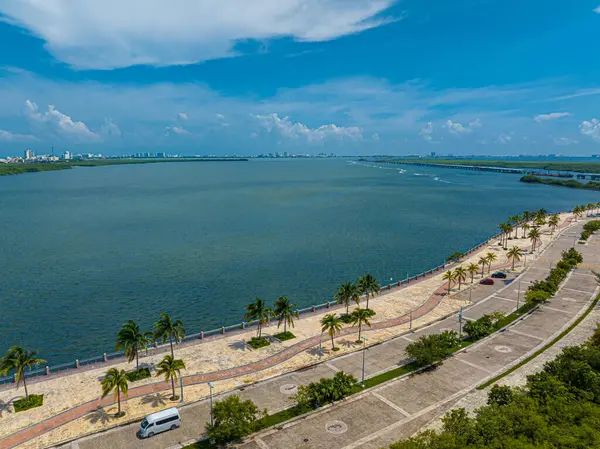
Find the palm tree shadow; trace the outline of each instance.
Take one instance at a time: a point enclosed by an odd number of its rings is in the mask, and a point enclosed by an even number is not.
[[[166,393],[156,393],[144,397],[141,402],[144,404],[150,404],[154,408],[166,405],[170,395]]]
[[[110,421],[113,417],[113,415],[106,412],[103,407],[98,407],[96,411],[90,412],[87,416],[86,414],[86,419],[92,424],[100,423],[104,425]]]
[[[338,344],[339,346],[347,348],[351,348],[355,346],[357,346],[356,345],[355,341],[347,340],[343,339],[345,340],[340,340]]]
[[[238,350],[243,351],[248,351],[249,349],[244,341],[240,340],[239,341],[235,341],[231,342],[228,344],[229,348]]]
[[[12,407],[11,405],[12,401],[5,402],[1,400],[0,401],[0,419],[3,415],[3,412],[9,413],[7,414],[13,413]]]

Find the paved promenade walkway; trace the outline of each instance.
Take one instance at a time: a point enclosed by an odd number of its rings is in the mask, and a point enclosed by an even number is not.
[[[238,377],[261,371],[279,364],[307,350],[312,350],[319,345],[322,337],[318,335],[302,341],[264,359],[245,365],[217,371],[186,376],[183,380],[185,386],[196,385]],[[82,417],[86,415],[102,414],[98,411],[114,403],[112,396],[99,400],[94,400],[69,409],[64,412],[0,439],[0,449],[11,448]],[[293,384],[295,385],[320,378],[342,369],[347,372],[356,372],[353,360],[349,367],[345,365],[358,356],[354,353],[306,370],[308,378]],[[396,360],[390,365],[390,355],[384,352],[394,347],[395,359],[403,353],[403,347],[411,341],[411,336],[394,340],[395,344],[381,345],[368,350],[373,354],[383,350],[379,365],[375,362],[372,369],[370,366],[368,375],[393,368],[399,364]],[[164,381],[129,389],[129,399],[140,397],[155,398],[160,403],[164,391],[171,389]],[[437,289],[421,306],[412,311],[412,319],[424,316],[437,307],[443,299],[447,288],[446,283]],[[411,316],[407,314],[402,316],[373,324],[372,328],[363,331],[391,328],[409,322]],[[472,294],[477,298],[472,298],[473,302],[478,301],[477,296],[483,294],[490,295],[484,286],[477,286],[478,292]],[[491,268],[498,269],[509,267],[511,263],[505,260]],[[344,328],[341,336],[357,333],[357,328]],[[271,395],[264,391],[258,399],[252,398],[259,404]],[[107,447],[130,447],[122,441]],[[428,332],[445,327],[436,325],[420,332]],[[452,318],[452,323],[446,323],[447,328],[456,328],[456,319]],[[491,311],[484,306],[478,315]],[[273,403],[263,404],[273,412]],[[255,391],[262,387],[247,387],[248,391]],[[467,295],[465,290],[460,294],[466,301]],[[257,384],[267,384],[274,381],[268,381]],[[177,436],[177,432],[168,433],[173,436]],[[561,227],[568,226],[566,220]],[[291,376],[301,376],[298,372]],[[286,376],[281,376],[275,379],[281,379]],[[283,402],[279,401],[279,409]],[[158,437],[154,441],[161,441]],[[149,447],[147,443],[143,447]],[[95,444],[100,444],[97,440]]]

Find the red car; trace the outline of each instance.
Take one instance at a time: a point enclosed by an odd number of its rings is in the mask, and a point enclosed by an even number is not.
[[[494,280],[490,278],[485,278],[487,279],[482,279],[479,283],[483,285],[494,285]]]

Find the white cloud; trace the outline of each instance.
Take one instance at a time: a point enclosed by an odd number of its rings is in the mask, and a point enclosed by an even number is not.
[[[572,114],[568,112],[552,112],[554,113],[539,114],[534,117],[534,120],[539,123],[540,122],[554,120],[565,117],[572,116]]]
[[[595,140],[600,140],[600,122],[597,118],[590,119],[592,120],[582,122],[579,127],[581,134],[588,136]]]
[[[222,114],[219,113],[215,115],[216,118],[220,120],[224,120],[225,118],[226,117]]]
[[[182,112],[179,112],[177,116],[179,118],[177,119],[184,120],[188,120],[188,118],[189,118],[187,114]]]
[[[375,141],[379,141],[380,139],[380,137],[379,133],[374,133],[373,135],[372,133],[371,139]]]
[[[426,126],[419,131],[419,136],[420,136],[425,140],[429,142],[433,141],[433,137],[432,135],[434,131],[434,127],[432,122],[428,122]]]
[[[35,136],[31,135],[15,134],[5,130],[0,129],[0,141],[11,142],[29,141],[33,141],[38,140]]]
[[[183,128],[175,126],[165,127],[165,135],[169,136],[171,132],[172,132],[179,135],[191,135],[191,133]]]
[[[6,16],[6,20],[23,27],[46,41],[48,50],[59,60],[81,69],[109,69],[139,64],[162,65],[187,64],[236,55],[236,43],[240,41],[288,37],[301,41],[327,41],[382,25],[396,19],[380,18],[381,14],[398,0],[181,0],[170,2],[159,0],[127,0],[127,7],[123,7],[123,0],[79,0],[75,2],[68,0],[41,1],[37,0],[0,1],[0,12]]]
[[[593,10],[593,11],[600,14],[600,6],[599,6],[597,7]]]
[[[305,138],[310,142],[323,141],[330,138],[337,140],[342,140],[346,139],[353,140],[360,140],[363,138],[361,129],[357,127],[341,127],[334,124],[323,125],[316,128],[311,128],[299,122],[293,123],[287,116],[280,118],[277,113],[263,115],[254,116],[259,120],[262,127],[269,133],[273,132],[290,139]]]
[[[554,138],[554,141],[555,145],[561,146],[565,146],[577,144],[580,142],[576,140],[576,139],[564,137],[560,137],[558,138]]]
[[[106,118],[100,130],[101,133],[107,136],[116,137],[121,137],[122,134],[120,129],[116,123],[110,118]]]
[[[450,133],[457,135],[461,135],[468,134],[472,132],[474,128],[479,128],[483,125],[480,119],[476,119],[470,123],[466,126],[464,126],[458,122],[454,122],[451,120],[447,120],[446,125],[443,127],[447,128]]]
[[[504,134],[500,134],[496,140],[497,143],[502,144],[509,144],[512,139],[513,138],[509,135],[502,133]]]
[[[99,136],[88,129],[87,125],[80,121],[73,121],[69,116],[64,114],[59,111],[52,105],[48,105],[48,111],[44,113],[40,112],[37,105],[29,100],[25,101],[25,113],[30,120],[40,123],[48,123],[53,129],[59,133],[81,141],[96,141],[100,140]]]

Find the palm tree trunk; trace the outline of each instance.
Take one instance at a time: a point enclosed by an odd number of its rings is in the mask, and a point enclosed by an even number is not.
[[[360,342],[361,336],[361,330],[362,322],[359,321],[359,332],[358,339]]]
[[[334,340],[334,336],[335,335],[331,334],[332,348],[333,349],[335,349]]]
[[[173,393],[172,398],[175,398],[176,394],[175,396],[175,390],[174,377],[172,376],[171,375],[172,391]]]
[[[513,257],[512,264],[512,270],[514,270],[515,266],[515,257]]]
[[[284,335],[287,331],[287,320],[288,319],[284,318]]]
[[[369,295],[367,291],[366,298],[366,309],[370,308],[369,307]]]
[[[117,387],[117,394],[118,410],[117,414],[119,415],[121,414],[120,399],[120,389],[121,388]]]
[[[472,285],[474,281],[474,275],[475,274],[471,273],[471,281]]]
[[[26,400],[30,399],[29,398],[28,391],[26,383],[26,379],[24,371],[22,377],[26,396]]]
[[[171,333],[169,338],[171,353],[172,357],[174,357],[174,353],[172,337],[172,333]]]
[[[136,371],[139,371],[139,353],[136,349]]]
[[[346,313],[348,316],[349,312],[349,301],[347,301],[346,303],[347,309],[347,313]]]
[[[258,338],[261,338],[262,324],[260,320],[258,322]]]

